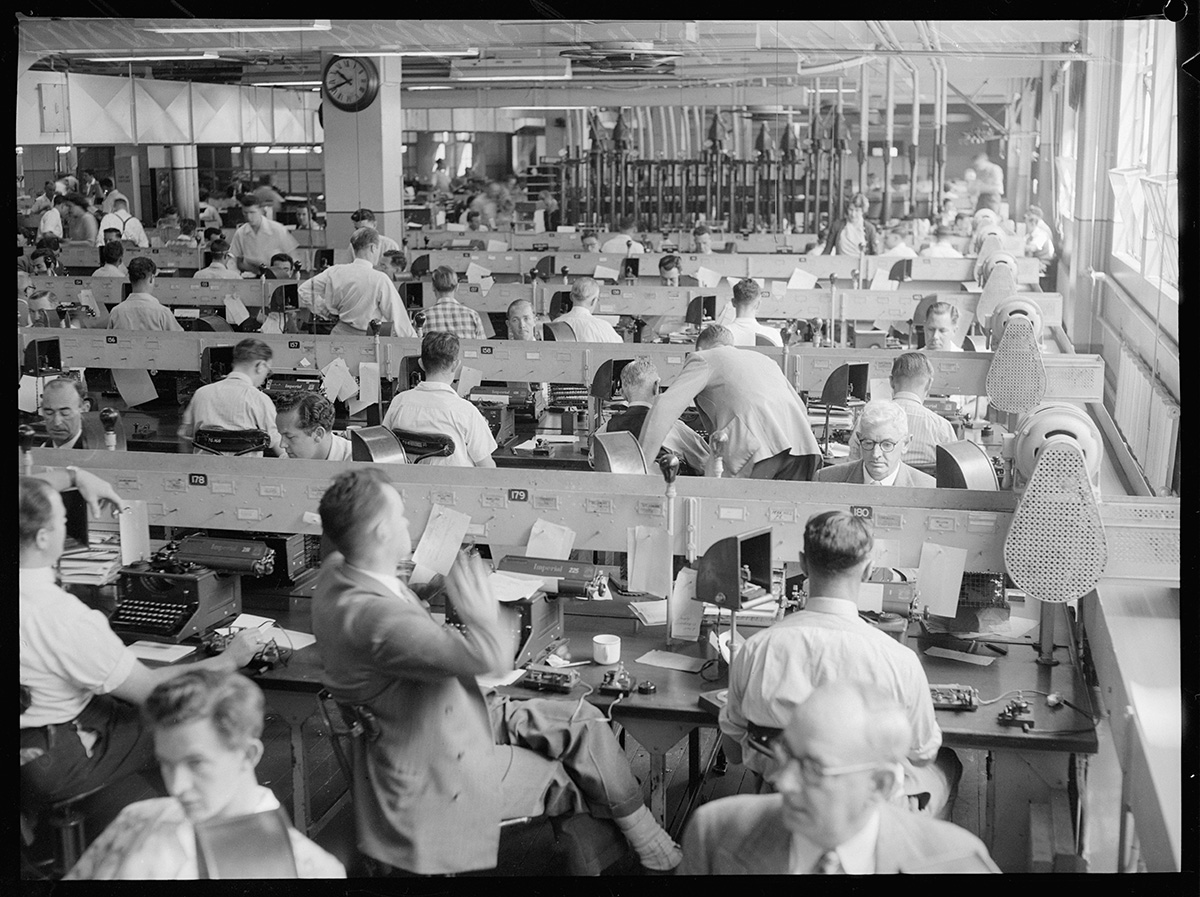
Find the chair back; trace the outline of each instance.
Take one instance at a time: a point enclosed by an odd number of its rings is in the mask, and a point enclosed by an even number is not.
[[[769,338],[761,334],[755,334],[755,346],[766,346],[768,347],[776,345]]]
[[[576,341],[576,336],[574,331],[568,322],[562,321],[552,321],[543,325],[543,341]]]
[[[631,432],[623,430],[595,435],[592,439],[591,457],[594,470],[601,472],[637,474],[645,474],[650,471],[637,438]]]
[[[264,431],[257,429],[235,430],[226,430],[210,427],[201,427],[194,434],[193,445],[202,451],[213,454],[239,456],[258,451],[265,451],[270,445],[269,435]]]
[[[394,433],[389,428],[382,426],[371,426],[353,429],[349,433],[352,449],[352,460],[382,463],[408,463],[407,454]]]
[[[451,437],[438,433],[420,432],[397,428],[391,429],[412,464],[419,463],[425,459],[439,457],[449,457],[455,453],[455,442]]]

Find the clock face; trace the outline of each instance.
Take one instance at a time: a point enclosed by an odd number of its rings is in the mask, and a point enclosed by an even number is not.
[[[360,111],[368,107],[374,100],[379,90],[379,78],[377,69],[371,59],[359,57],[334,57],[327,63],[323,78],[323,86],[326,95],[335,106],[346,111]]]

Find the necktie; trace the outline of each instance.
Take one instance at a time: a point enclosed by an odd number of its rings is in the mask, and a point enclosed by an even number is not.
[[[835,850],[829,850],[821,855],[814,868],[815,874],[843,874],[844,870]]]

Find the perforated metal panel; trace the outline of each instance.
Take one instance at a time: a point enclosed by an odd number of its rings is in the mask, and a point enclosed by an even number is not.
[[[1004,556],[1007,570],[1016,585],[1038,600],[1060,603],[1081,597],[1093,588],[1103,574],[1108,562],[1106,534],[1088,477],[1083,453],[1072,440],[1053,439],[1044,448],[1015,513],[1004,544]]]
[[[986,377],[987,392],[992,405],[1003,411],[1014,413],[1026,412],[1042,401],[1046,394],[1047,378],[1033,323],[1030,319],[1021,316],[1008,319],[1001,342],[994,355]]]
[[[1098,356],[1087,356],[1091,363],[1084,362],[1082,357],[1077,355],[1064,355],[1062,356],[1044,356],[1044,362],[1047,379],[1047,396],[1056,400],[1091,402],[1100,402],[1103,398],[1104,376],[1104,361]]]
[[[1106,498],[1101,508],[1109,551],[1105,577],[1179,583],[1181,562],[1180,507],[1178,500],[1162,499],[1122,499],[1110,500]]]

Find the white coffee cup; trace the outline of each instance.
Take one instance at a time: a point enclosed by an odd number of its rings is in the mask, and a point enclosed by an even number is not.
[[[616,664],[620,659],[621,640],[617,635],[601,634],[593,637],[593,658],[596,663],[606,665]]]

